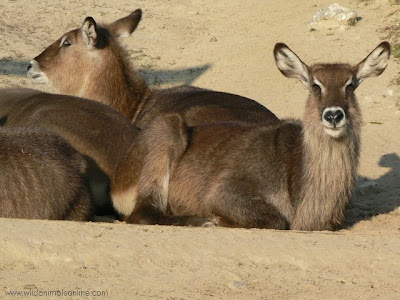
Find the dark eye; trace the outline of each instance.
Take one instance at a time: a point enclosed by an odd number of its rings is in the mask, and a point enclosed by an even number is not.
[[[355,90],[356,86],[357,85],[353,82],[352,82],[346,86],[346,90]]]
[[[317,85],[314,81],[311,86],[313,91],[317,92],[321,92],[321,87],[318,83]]]

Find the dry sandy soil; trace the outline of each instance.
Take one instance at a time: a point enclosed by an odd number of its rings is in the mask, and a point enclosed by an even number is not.
[[[25,299],[30,296],[6,296],[6,292],[19,291],[42,293],[58,290],[66,292],[106,291],[108,296],[60,296],[53,294],[42,299],[226,299],[400,299],[400,96],[399,61],[392,58],[386,71],[378,78],[369,79],[360,86],[357,92],[364,117],[361,163],[359,168],[360,184],[372,179],[377,185],[372,189],[357,190],[355,199],[348,210],[346,227],[338,232],[293,232],[215,228],[174,228],[158,226],[134,226],[123,224],[59,222],[0,219],[0,298]],[[27,62],[66,31],[80,26],[87,15],[101,21],[113,21],[140,7],[144,12],[142,22],[132,36],[123,40],[136,66],[151,84],[166,86],[186,84],[235,93],[258,100],[281,117],[301,117],[307,92],[300,83],[283,77],[274,65],[272,50],[275,42],[286,42],[306,63],[343,61],[355,64],[365,57],[382,40],[399,29],[400,5],[390,5],[389,0],[340,1],[341,5],[357,10],[361,20],[356,26],[344,28],[318,28],[311,30],[306,24],[318,10],[331,4],[331,0],[296,1],[222,0],[148,0],[85,0],[0,0],[0,87],[20,86],[52,91],[50,86],[33,84],[25,76]],[[394,34],[389,40],[397,42]]]

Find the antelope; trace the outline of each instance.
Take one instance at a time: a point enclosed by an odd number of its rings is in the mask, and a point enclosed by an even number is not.
[[[12,129],[16,127],[37,128],[49,131],[61,137],[75,149],[84,156],[87,166],[88,183],[94,203],[94,213],[99,215],[113,213],[110,190],[110,180],[113,180],[116,167],[126,155],[137,135],[138,131],[136,127],[118,112],[106,105],[90,100],[64,95],[52,94],[30,89],[14,88],[0,90],[0,130]],[[60,158],[64,157],[61,151]],[[78,167],[81,162],[77,161]]]
[[[126,52],[120,44],[118,37],[130,36],[136,29],[142,17],[142,12],[139,8],[129,15],[109,24],[98,25],[92,17],[87,17],[80,28],[68,32],[52,44],[30,62],[27,75],[35,81],[50,82],[61,93],[95,100],[111,106],[130,120],[141,129],[161,113],[180,113],[189,126],[236,120],[252,123],[269,121],[273,123],[278,121],[277,117],[265,107],[253,100],[241,96],[187,86],[158,90],[149,88],[144,79],[140,77],[131,65]]]
[[[51,219],[85,221],[90,219],[92,212],[92,202],[89,189],[86,180],[86,162],[83,156],[81,155],[60,137],[44,129],[32,128],[0,128],[0,154],[1,167],[0,180],[0,217],[38,219]]]
[[[161,136],[168,136],[169,143],[161,142],[153,154],[150,149],[136,173],[138,177],[133,186],[125,189],[125,206],[130,199],[133,210],[126,222],[150,224],[163,223],[168,216],[181,216],[182,220],[175,225],[196,224],[200,226],[213,222],[222,226],[306,230],[334,230],[343,224],[345,209],[351,198],[356,179],[360,148],[361,113],[354,91],[364,79],[380,75],[386,68],[390,54],[389,42],[382,42],[361,62],[353,66],[343,63],[319,63],[308,66],[284,43],[275,44],[274,55],[277,67],[284,76],[300,80],[309,90],[302,121],[291,119],[282,120],[273,124],[252,124],[237,122],[226,122],[190,127],[180,115],[162,115],[150,126],[142,131],[139,138],[142,146],[155,141]],[[135,163],[135,155],[126,158],[127,162]],[[158,160],[154,159],[156,153],[162,153]],[[125,168],[126,164],[121,163],[120,168]]]

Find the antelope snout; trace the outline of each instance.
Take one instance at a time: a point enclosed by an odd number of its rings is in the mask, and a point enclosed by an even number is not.
[[[322,123],[325,129],[326,133],[335,138],[337,138],[341,136],[345,130],[344,127],[346,123],[346,116],[345,112],[341,107],[333,106],[334,107],[329,107],[325,108],[322,114]]]
[[[46,83],[48,82],[48,78],[47,77],[41,70],[39,64],[36,60],[31,60],[27,67],[27,77],[32,79],[36,82],[41,83]]]
[[[29,72],[29,70],[33,67],[33,63],[31,62],[30,62],[27,67],[27,72]]]
[[[328,107],[323,111],[322,116],[322,121],[325,127],[332,128],[339,128],[344,126],[346,122],[346,117],[345,113],[343,109],[339,107]]]

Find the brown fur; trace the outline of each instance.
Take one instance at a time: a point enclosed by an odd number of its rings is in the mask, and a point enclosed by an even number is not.
[[[14,128],[12,129],[0,129],[0,217],[38,219],[59,219],[83,221],[89,220],[92,214],[92,203],[86,177],[86,163],[84,158],[61,138],[45,130],[40,129]]]
[[[56,95],[28,89],[4,89],[0,91],[0,125],[5,128],[18,127],[39,127],[55,133],[63,138],[84,156],[88,162],[88,178],[91,190],[94,197],[96,213],[110,212],[111,203],[109,182],[114,178],[116,168],[124,157],[135,139],[138,131],[126,118],[106,105],[94,101],[63,95]]]
[[[274,124],[253,124],[234,122],[197,126],[188,131],[186,136],[180,133],[185,132],[184,120],[168,124],[173,127],[162,126],[165,132],[175,133],[175,139],[183,139],[176,148],[180,150],[186,137],[188,144],[187,150],[177,157],[171,172],[168,197],[160,202],[158,193],[154,198],[153,207],[158,207],[161,212],[173,216],[193,216],[219,219],[219,224],[227,226],[306,230],[332,230],[343,224],[345,208],[351,198],[356,177],[359,157],[360,144],[361,114],[353,91],[364,78],[379,75],[386,67],[390,51],[390,45],[384,41],[364,61],[354,67],[346,64],[317,64],[308,68],[286,45],[277,44],[274,51],[278,67],[285,76],[299,78],[310,90],[306,105],[303,121],[283,120]],[[326,123],[326,109],[344,113],[344,117],[335,123]],[[153,177],[152,183],[159,180],[160,173],[142,166],[142,173],[138,176]],[[136,196],[138,200],[142,197],[139,183]],[[151,127],[147,135],[151,141]],[[168,201],[167,210],[165,204],[159,205]],[[174,145],[168,145],[164,151]],[[147,201],[153,200],[147,195]]]
[[[201,89],[193,87],[182,87],[163,90],[151,90],[133,69],[128,59],[127,53],[120,45],[117,37],[121,35],[131,35],[141,19],[141,10],[137,10],[128,16],[110,24],[98,25],[92,18],[88,17],[81,28],[70,31],[51,45],[34,59],[28,75],[34,78],[38,76],[47,77],[60,92],[96,100],[111,106],[122,113],[140,128],[145,126],[161,113],[177,113],[183,116],[184,120],[191,126],[213,123],[220,121],[227,121],[236,120],[254,123],[268,121],[274,122],[278,121],[275,115],[263,106],[252,100],[241,96]],[[62,41],[68,41],[67,45],[63,45]]]
[[[125,220],[130,223],[145,224],[175,225],[198,226],[214,226],[214,221],[210,219],[196,216],[183,215],[177,216],[167,215],[166,213],[169,209],[168,197],[169,189],[170,177],[173,173],[177,163],[185,151],[188,145],[188,134],[186,126],[183,126],[183,119],[177,114],[162,115],[152,122],[141,131],[132,146],[124,160],[119,166],[116,171],[116,175],[112,184],[113,203],[117,210],[124,216],[130,216]]]

